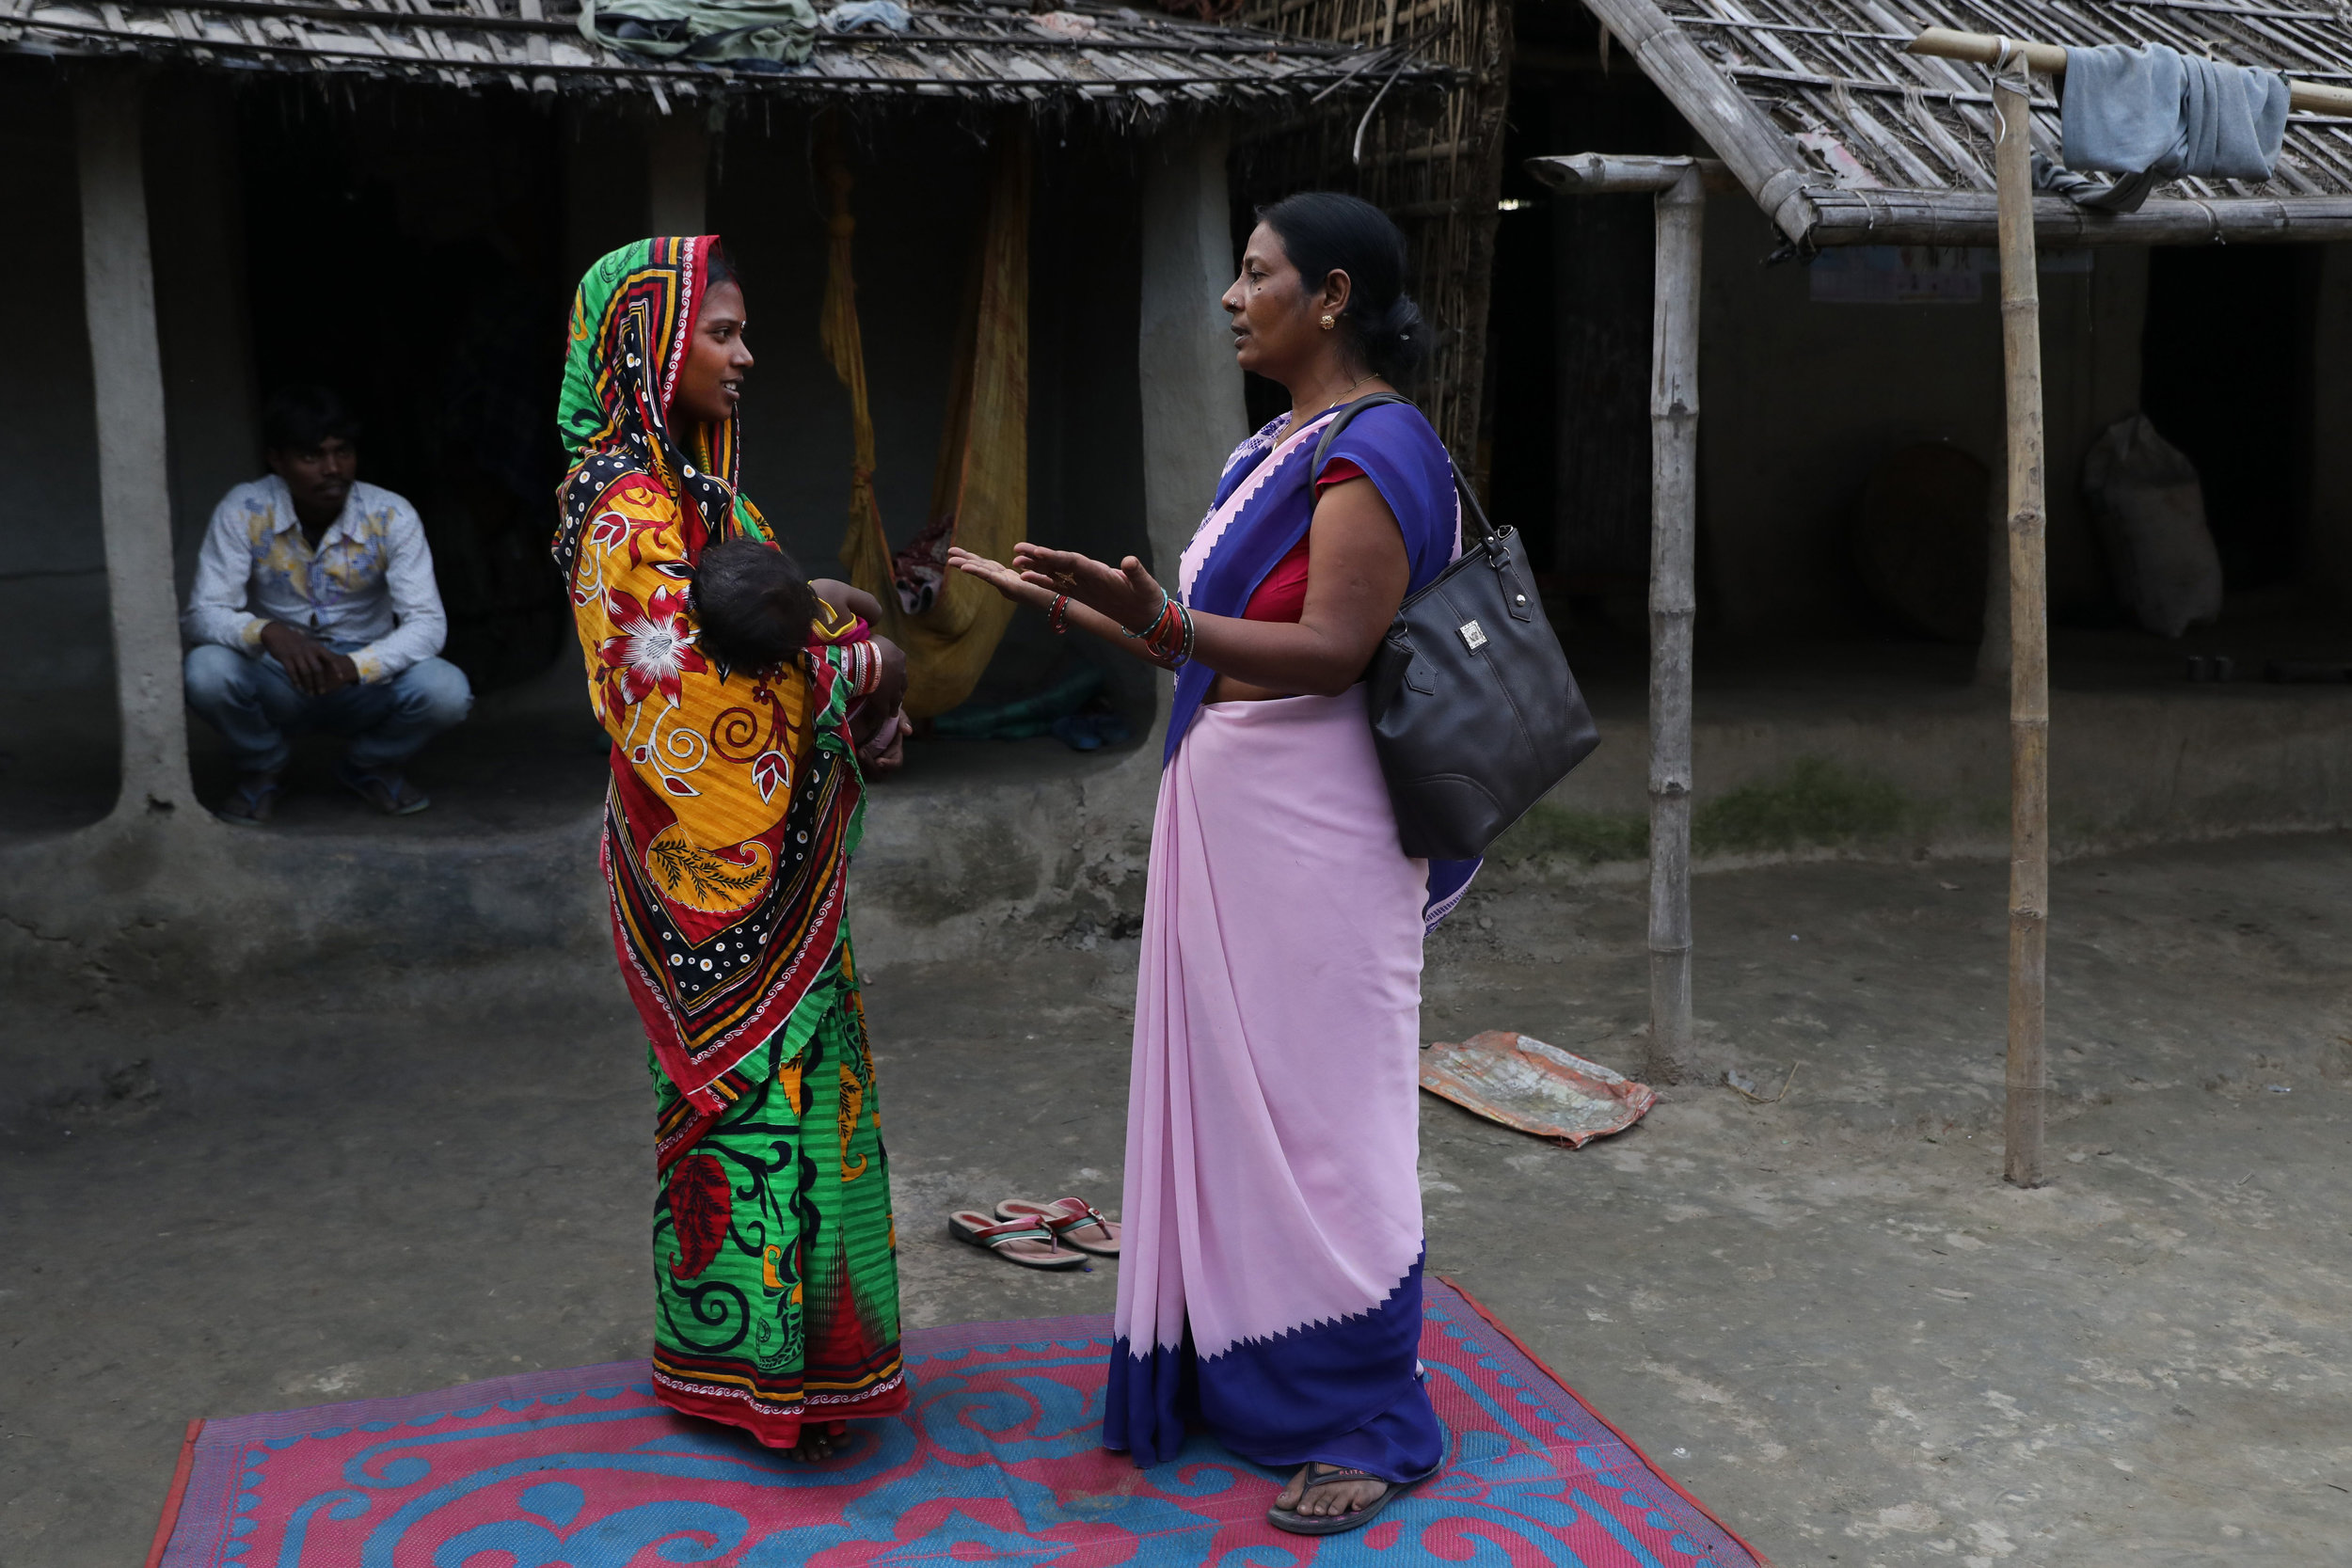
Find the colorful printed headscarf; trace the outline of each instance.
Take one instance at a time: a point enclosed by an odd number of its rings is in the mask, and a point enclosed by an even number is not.
[[[656,237],[620,247],[600,258],[584,276],[574,299],[558,412],[559,433],[574,460],[560,492],[562,514],[552,553],[568,581],[583,528],[599,496],[623,475],[635,470],[652,475],[679,500],[686,520],[686,559],[698,560],[702,545],[735,532],[773,540],[756,508],[739,495],[739,419],[732,413],[723,424],[696,423],[683,433],[672,430],[669,413],[703,297],[718,236]]]
[[[849,704],[871,689],[882,663],[854,615],[827,607],[801,657],[771,670],[732,672],[704,656],[688,590],[704,546],[737,533],[768,538],[755,510],[736,492],[736,420],[674,431],[668,418],[707,278],[712,238],[644,240],[606,256],[586,275],[577,297],[558,418],[575,462],[564,484],[554,553],[564,573],[595,713],[614,743],[601,865],[609,885],[617,958],[662,1072],[684,1099],[660,1135],[665,1164],[742,1092],[740,1063],[771,1038],[787,1061],[834,1003],[829,978],[847,966],[846,869],[861,831],[863,786],[843,726]]]

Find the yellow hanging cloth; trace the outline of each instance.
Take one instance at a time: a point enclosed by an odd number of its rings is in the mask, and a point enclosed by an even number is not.
[[[882,604],[884,633],[906,651],[909,681],[905,705],[910,718],[934,717],[965,702],[992,657],[1014,608],[991,588],[945,565],[948,545],[1004,561],[1025,530],[1030,148],[1025,123],[1010,119],[997,133],[977,264],[959,333],[949,401],[926,526],[905,548],[893,553],[880,518],[872,481],[876,459],[851,261],[850,180],[830,123],[823,130],[818,152],[832,198],[829,270],[820,321],[820,345],[850,396],[854,450],[848,531],[839,554],[852,582]]]

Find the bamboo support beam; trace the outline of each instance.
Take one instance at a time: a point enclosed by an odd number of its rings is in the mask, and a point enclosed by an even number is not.
[[[2027,70],[2001,70],[1994,78],[1995,148],[2007,415],[2012,783],[2008,1033],[2004,1129],[2006,1180],[2027,1189],[2044,1184],[2042,1136],[2046,1074],[2044,1048],[2048,877],[2048,710],[2043,427]]]
[[[2058,197],[2045,195],[2032,203],[2038,243],[2051,246],[2320,243],[2352,240],[2352,197],[2239,198],[2202,199],[2151,198],[2135,214],[2090,213]],[[1854,190],[1809,193],[1820,217],[1806,237],[1814,245],[1988,245],[1997,244],[1997,195],[1984,192]]]
[[[1718,66],[1655,0],[1586,0],[1586,5],[1681,115],[1693,125],[1705,125],[1708,143],[1784,235],[1803,236],[1815,221],[1809,195],[1816,179],[1788,135],[1763,108],[1724,80]]]
[[[1656,264],[1650,410],[1653,446],[1653,519],[1649,613],[1651,632],[1649,796],[1651,1030],[1645,1070],[1655,1082],[1677,1083],[1692,1066],[1693,1024],[1690,868],[1696,468],[1699,403],[1697,377],[1705,172],[1688,162],[1656,197]]]
[[[1745,195],[1744,190],[1723,162],[1709,158],[1587,153],[1529,157],[1523,166],[1532,176],[1564,194],[1580,195],[1664,192],[1674,187],[1688,170],[1696,169],[1707,194]]]
[[[1653,193],[1657,205],[1650,416],[1653,446],[1649,796],[1651,1031],[1641,1073],[1654,1083],[1676,1084],[1693,1067],[1692,942],[1690,879],[1696,464],[1699,403],[1697,385],[1703,220],[1707,194],[1742,189],[1724,163],[1701,158],[1583,153],[1530,158],[1529,173],[1565,195]]]
[[[2062,75],[2067,70],[2067,49],[2061,45],[2010,40],[1942,28],[1926,28],[1906,46],[1907,53],[1997,66],[2004,47],[2022,52],[2027,70],[2046,75]],[[2352,118],[2352,88],[2288,80],[2291,110]]]

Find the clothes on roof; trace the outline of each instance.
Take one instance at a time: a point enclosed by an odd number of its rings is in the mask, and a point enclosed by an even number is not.
[[[2178,178],[2217,176],[2256,182],[2268,181],[2282,146],[2290,91],[2280,72],[2184,55],[2169,46],[2070,48],[2062,92],[2064,162],[2070,170],[2098,170],[2122,176],[2114,183],[2091,195],[2062,192],[2082,207],[2111,212],[2136,212],[2155,187]]]
[[[582,37],[592,44],[656,59],[678,59],[699,62],[765,60],[798,65],[812,55],[818,27],[818,14],[808,0],[582,0],[578,24]]]
[[[848,0],[822,14],[821,24],[827,32],[842,34],[866,28],[903,33],[912,24],[912,13],[898,0]]]

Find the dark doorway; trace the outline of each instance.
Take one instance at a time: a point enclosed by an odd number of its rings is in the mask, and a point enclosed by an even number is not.
[[[1556,426],[1552,204],[1549,191],[1524,170],[1527,157],[1559,150],[1552,145],[1548,91],[1525,94],[1516,80],[1509,103],[1489,309],[1480,467],[1487,475],[1487,506],[1494,519],[1519,531],[1534,569],[1548,576],[1553,568],[1556,475],[1552,449]]]
[[[2309,358],[2314,335],[2315,252],[2309,246],[2256,245],[2156,248],[2152,254],[2143,344],[2142,409],[2162,436],[2188,456],[2201,478],[2208,521],[2221,561],[2225,584],[2232,591],[2263,588],[2293,579],[2309,474]]]
[[[242,100],[240,127],[258,378],[263,391],[292,382],[320,382],[340,388],[362,419],[361,478],[405,495],[423,520],[451,630],[444,656],[465,671],[478,693],[527,678],[549,664],[569,624],[563,594],[548,555],[553,491],[563,470],[551,418],[571,280],[561,275],[563,164],[552,116],[522,97],[372,90],[352,103],[291,87],[249,88]]]
[[[1546,454],[1551,467],[1551,567],[1573,598],[1637,599],[1649,565],[1650,442],[1647,405],[1655,242],[1654,201],[1645,195],[1548,199],[1549,366],[1553,378]],[[1541,29],[1521,24],[1511,109],[1518,153],[1606,152],[1673,155],[1692,150],[1691,133],[1680,118],[1622,50],[1613,49],[1589,13],[1549,11]],[[1526,474],[1526,457],[1508,454],[1498,424],[1497,472]]]

